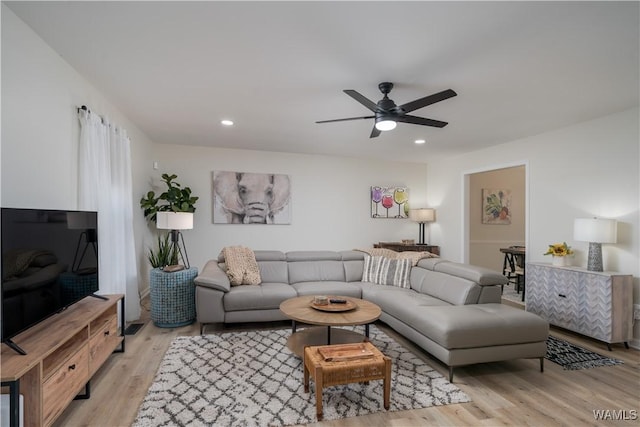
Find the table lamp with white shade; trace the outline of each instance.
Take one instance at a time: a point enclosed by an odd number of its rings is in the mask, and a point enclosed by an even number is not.
[[[601,243],[616,243],[617,239],[617,221],[613,219],[597,218],[580,218],[574,220],[574,240],[589,242],[589,246],[587,270],[599,272],[603,272],[602,250]]]
[[[193,213],[189,212],[158,212],[157,215],[156,225],[158,229],[166,229],[170,230],[172,249],[176,247],[180,257],[183,261],[186,268],[190,268],[188,257],[181,230],[193,229]]]
[[[409,218],[413,221],[419,223],[419,245],[426,245],[425,238],[425,224],[428,222],[435,222],[435,209],[431,208],[420,208],[418,209],[409,209]]]

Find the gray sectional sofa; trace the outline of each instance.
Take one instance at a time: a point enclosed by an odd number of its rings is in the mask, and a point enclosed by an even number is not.
[[[274,321],[287,319],[279,310],[280,303],[287,299],[303,295],[341,295],[361,298],[375,303],[383,309],[380,320],[446,364],[452,381],[454,366],[522,358],[539,358],[542,371],[548,333],[548,322],[533,314],[501,304],[501,287],[507,280],[502,274],[481,267],[452,262],[439,258],[422,259],[410,270],[410,289],[362,281],[365,253],[358,251],[298,251],[285,253],[277,251],[255,251],[255,257],[259,267],[262,283],[256,286],[231,286],[225,271],[224,257],[209,261],[195,281],[197,319],[201,326],[201,334],[205,324]]]

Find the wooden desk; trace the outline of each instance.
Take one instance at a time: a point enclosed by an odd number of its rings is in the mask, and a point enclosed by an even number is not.
[[[398,252],[409,251],[415,251],[419,252],[426,251],[439,256],[440,254],[439,246],[429,245],[423,245],[415,244],[411,245],[400,242],[380,242],[373,245],[375,249],[376,248],[383,248],[393,250]]]

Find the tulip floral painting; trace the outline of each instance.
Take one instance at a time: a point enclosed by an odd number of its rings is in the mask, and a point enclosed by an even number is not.
[[[371,189],[371,218],[400,218],[398,219],[408,218],[409,204],[408,188],[404,187],[395,187],[373,186]]]
[[[496,190],[492,189],[482,189],[482,212],[483,216],[482,221],[483,224],[488,224],[507,225],[511,224],[511,190],[507,189],[500,189]]]

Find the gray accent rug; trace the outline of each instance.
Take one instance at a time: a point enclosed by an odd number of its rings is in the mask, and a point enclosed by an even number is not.
[[[155,378],[139,410],[133,426],[283,426],[316,422],[315,385],[311,379],[310,393],[304,393],[302,360],[291,353],[286,344],[290,329],[220,333],[212,335],[177,337],[171,344],[162,361]],[[392,360],[392,374],[390,411],[400,411],[471,401],[468,396],[427,364],[373,325],[369,328],[371,342]],[[359,383],[325,388],[323,392],[323,413],[325,421],[384,411],[382,380],[367,384]]]
[[[557,338],[549,336],[547,340],[547,353],[546,358],[551,361],[562,366],[566,370],[575,370],[622,364],[623,361],[606,357],[599,354]]]

